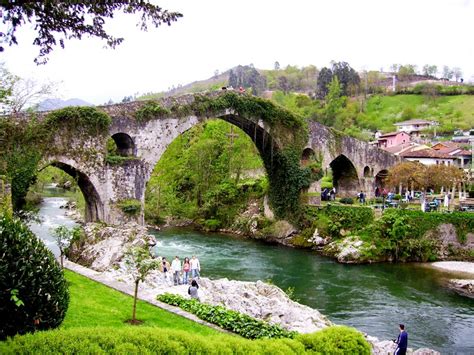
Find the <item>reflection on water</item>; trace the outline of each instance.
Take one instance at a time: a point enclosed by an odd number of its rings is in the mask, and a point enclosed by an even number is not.
[[[226,277],[232,279],[254,281],[259,280],[270,280],[283,289],[295,287],[295,296],[301,302],[319,310],[336,323],[349,325],[382,339],[392,339],[398,334],[398,323],[406,323],[409,334],[411,347],[429,347],[447,353],[474,353],[474,300],[462,297],[440,286],[441,274],[437,271],[410,264],[343,265],[305,250],[294,249],[226,236],[201,233],[183,229],[170,229],[157,233],[158,243],[155,248],[155,254],[171,258],[177,255],[181,257],[197,255],[201,261],[202,275],[214,278]]]

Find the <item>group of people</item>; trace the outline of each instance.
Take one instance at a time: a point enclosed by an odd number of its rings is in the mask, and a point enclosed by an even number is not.
[[[200,277],[200,269],[201,269],[199,260],[194,254],[190,260],[187,256],[184,259],[182,263],[180,259],[177,255],[170,264],[166,257],[161,258],[160,266],[160,270],[163,274],[164,279],[168,281],[168,276],[171,272],[173,283],[176,286],[182,284],[186,285],[193,282]]]
[[[321,193],[321,199],[324,201],[330,201],[328,200],[334,201],[336,197],[336,188],[334,187],[331,189],[325,188]]]

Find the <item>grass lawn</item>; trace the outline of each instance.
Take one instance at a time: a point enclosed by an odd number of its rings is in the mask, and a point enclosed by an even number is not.
[[[70,302],[66,317],[61,326],[62,329],[68,329],[82,327],[115,327],[119,328],[132,327],[138,327],[130,325],[124,322],[131,318],[132,310],[133,298],[73,272],[66,270],[65,275],[69,283],[70,297]],[[223,334],[217,331],[161,309],[142,301],[137,301],[137,318],[144,322],[142,325],[138,326],[185,330],[191,333],[204,335]]]

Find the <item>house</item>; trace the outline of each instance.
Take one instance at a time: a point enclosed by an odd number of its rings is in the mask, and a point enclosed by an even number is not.
[[[384,134],[379,136],[377,140],[378,141],[377,146],[381,148],[388,148],[393,146],[397,146],[401,144],[409,143],[410,141],[410,135],[407,133],[403,131],[398,131],[400,132],[393,132]]]
[[[432,150],[433,149],[441,153],[446,154],[455,158],[455,165],[463,169],[469,169],[471,164],[472,152],[464,149],[455,142],[449,141],[444,142],[439,142],[432,146]]]
[[[430,121],[418,119],[413,119],[407,121],[399,122],[394,124],[399,132],[403,131],[404,132],[409,133],[412,138],[417,138],[421,136],[421,131],[427,129],[438,126],[440,124],[435,121]]]
[[[409,142],[407,143],[403,143],[395,146],[384,148],[380,148],[390,153],[398,156],[402,153],[405,152],[409,152],[419,150],[429,149],[429,147],[425,145],[421,145],[413,142]]]
[[[425,165],[457,165],[455,164],[457,157],[448,154],[440,151],[429,148],[430,149],[417,150],[404,152],[400,153],[400,156],[409,161],[419,162]]]

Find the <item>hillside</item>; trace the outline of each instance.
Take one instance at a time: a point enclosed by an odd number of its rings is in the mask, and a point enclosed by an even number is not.
[[[415,118],[434,120],[440,123],[438,133],[448,132],[452,132],[457,129],[461,129],[465,130],[474,127],[474,96],[470,95],[444,96],[433,98],[420,95],[404,95],[382,96],[377,95],[370,98],[365,107],[365,111],[357,115],[356,123],[358,127],[374,130],[381,130],[384,132],[394,131],[393,123]]]

